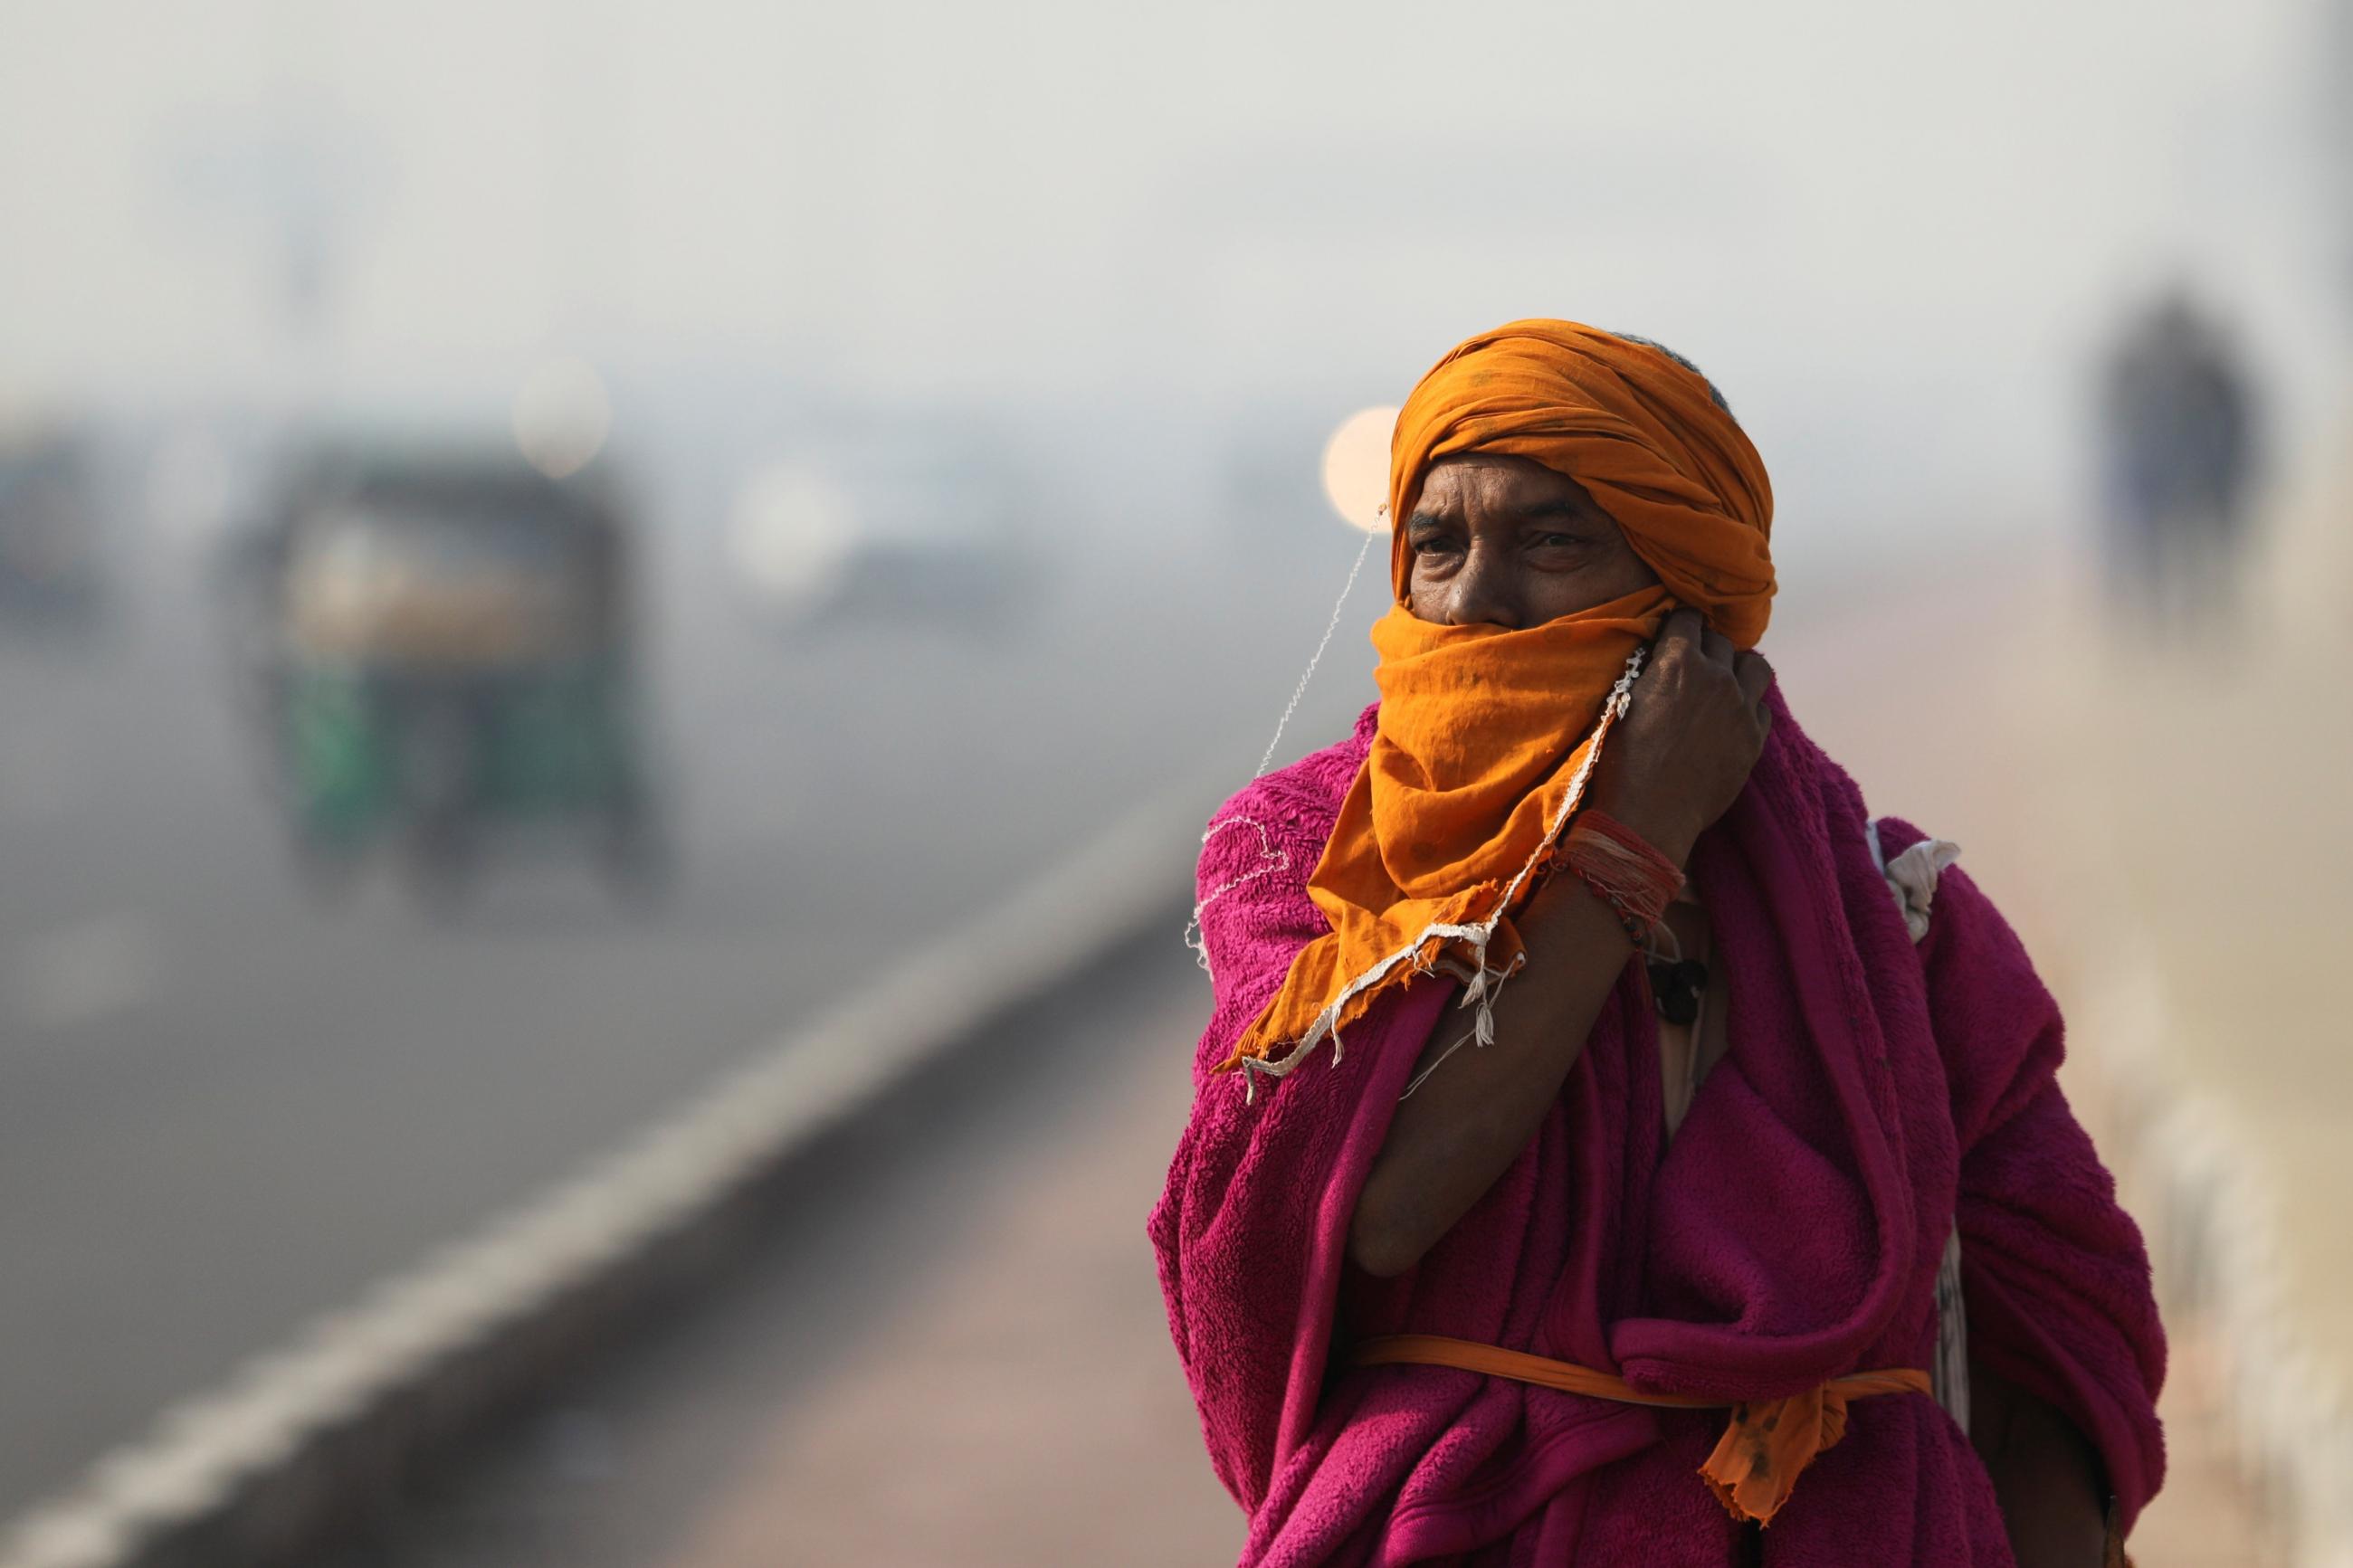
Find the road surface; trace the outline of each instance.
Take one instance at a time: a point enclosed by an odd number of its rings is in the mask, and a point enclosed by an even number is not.
[[[816,1008],[1061,855],[1145,795],[1226,754],[1244,772],[1310,651],[1356,540],[1313,510],[1219,523],[1264,528],[1247,554],[1184,538],[1167,504],[1110,526],[1080,514],[1048,518],[1067,538],[995,623],[880,617],[788,634],[757,619],[708,548],[659,531],[649,552],[653,711],[683,863],[673,898],[651,912],[618,907],[586,868],[556,858],[501,868],[454,921],[428,921],[384,877],[323,900],[293,874],[251,729],[236,710],[195,560],[166,541],[127,552],[112,616],[93,638],[57,640],[0,625],[0,1516],[62,1486],[101,1450],[304,1322],[568,1172]],[[1326,682],[1306,721],[1329,730],[1349,688]],[[1202,605],[1229,608],[1216,637],[1201,637]]]

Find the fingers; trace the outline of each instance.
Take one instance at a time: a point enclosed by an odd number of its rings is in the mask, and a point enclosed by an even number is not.
[[[1698,611],[1688,607],[1679,607],[1667,616],[1654,645],[1656,653],[1663,656],[1679,645],[1685,645],[1684,651],[1700,652],[1706,630],[1704,619]]]
[[[1654,646],[1654,651],[1662,655],[1668,653],[1674,645],[1684,645],[1684,650],[1721,665],[1730,665],[1736,650],[1729,639],[1708,625],[1700,611],[1688,606],[1680,606],[1667,616]]]
[[[1772,668],[1762,656],[1750,651],[1738,654],[1734,662],[1735,675],[1744,699],[1758,724],[1758,741],[1760,747],[1768,741],[1774,725],[1773,710],[1764,702],[1776,677]]]

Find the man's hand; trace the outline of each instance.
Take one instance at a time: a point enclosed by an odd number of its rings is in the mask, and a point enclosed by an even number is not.
[[[1612,728],[1588,797],[1595,806],[1630,826],[1681,865],[1699,835],[1731,806],[1760,754],[1772,721],[1763,704],[1774,674],[1761,655],[1736,650],[1727,638],[1707,627],[1699,611],[1683,607],[1668,617],[1635,684],[1628,715]]]

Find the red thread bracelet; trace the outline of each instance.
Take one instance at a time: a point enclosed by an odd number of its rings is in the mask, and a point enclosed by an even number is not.
[[[1583,809],[1556,852],[1555,862],[1576,875],[1613,910],[1634,946],[1642,947],[1685,879],[1674,863],[1629,827],[1596,809]]]

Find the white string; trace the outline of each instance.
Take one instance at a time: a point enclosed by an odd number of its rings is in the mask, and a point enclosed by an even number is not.
[[[1203,912],[1220,898],[1244,885],[1289,866],[1288,852],[1275,847],[1264,826],[1253,818],[1239,814],[1212,823],[1200,840],[1204,847],[1224,830],[1238,826],[1249,826],[1259,834],[1261,859],[1256,868],[1222,883],[1196,903],[1185,931],[1184,942],[1196,954],[1198,966],[1205,972],[1210,972],[1210,958],[1202,924]]]
[[[1334,605],[1323,636],[1298,682],[1252,777],[1261,777],[1268,772],[1285,729],[1294,713],[1330,641],[1377,535],[1385,531],[1377,520],[1375,528],[1368,531],[1338,598]],[[1377,515],[1378,520],[1386,520],[1388,509],[1384,502]]]
[[[1467,989],[1456,1006],[1478,1005],[1474,1025],[1416,1073],[1398,1097],[1399,1101],[1410,1097],[1442,1064],[1464,1045],[1475,1042],[1482,1047],[1493,1042],[1493,1007],[1504,982],[1525,963],[1525,954],[1521,954],[1510,971],[1493,971],[1482,968],[1475,984],[1476,995]],[[1333,1034],[1336,1047],[1337,1034]]]
[[[1221,897],[1245,884],[1288,866],[1288,852],[1275,848],[1264,826],[1251,818],[1239,815],[1212,823],[1201,840],[1205,847],[1219,832],[1240,824],[1256,829],[1260,839],[1261,860],[1257,868],[1216,888],[1195,905],[1183,939],[1204,972],[1210,970],[1210,959],[1201,922],[1204,910]],[[1252,777],[1265,776],[1282,738],[1325,652],[1378,531],[1368,529],[1318,643],[1292,695]],[[1388,509],[1384,501],[1376,517],[1385,519]]]

